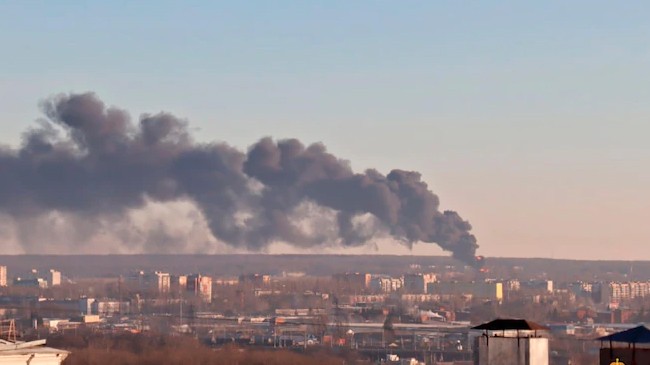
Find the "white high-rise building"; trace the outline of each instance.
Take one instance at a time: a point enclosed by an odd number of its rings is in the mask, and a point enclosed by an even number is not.
[[[61,272],[53,269],[50,269],[48,273],[47,279],[47,283],[49,287],[58,286],[61,284]]]
[[[0,266],[0,287],[8,286],[7,285],[7,267],[5,266]]]
[[[162,272],[156,271],[153,275],[153,279],[152,281],[156,288],[159,293],[167,293],[170,291],[171,281],[171,277],[169,273]]]

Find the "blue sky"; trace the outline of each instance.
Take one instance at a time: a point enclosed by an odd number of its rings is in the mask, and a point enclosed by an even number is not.
[[[485,255],[650,259],[650,230],[645,218],[650,216],[650,148],[648,144],[650,107],[650,24],[647,20],[650,6],[644,2],[566,1],[531,2],[339,1],[210,2],[206,1],[4,1],[0,3],[0,119],[1,143],[17,145],[21,133],[39,117],[38,100],[59,92],[95,91],[107,103],[128,109],[135,119],[141,113],[165,110],[189,119],[199,141],[223,140],[244,149],[262,136],[297,137],[306,142],[323,141],[334,154],[350,159],[355,170],[375,167],[384,172],[392,168],[420,170],[445,207],[459,211],[473,226]],[[416,247],[418,253],[428,252],[428,247]]]

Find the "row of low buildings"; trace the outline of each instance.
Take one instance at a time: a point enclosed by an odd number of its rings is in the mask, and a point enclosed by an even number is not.
[[[150,272],[139,271],[126,277],[125,284],[128,286],[137,290],[151,291],[157,294],[165,294],[177,288],[181,292],[191,292],[205,302],[210,303],[212,299],[212,277],[199,274],[183,275],[175,276],[165,272],[156,271]]]
[[[148,292],[157,295],[164,295],[172,292],[179,293],[190,293],[196,296],[206,303],[210,303],[212,300],[213,285],[251,285],[255,287],[266,287],[271,284],[271,276],[266,274],[252,274],[242,275],[238,278],[220,278],[215,280],[210,276],[200,274],[180,275],[172,275],[166,272],[156,271],[147,272],[143,271],[136,271],[124,278],[124,285],[130,289],[143,292]]]
[[[590,296],[595,303],[603,303],[611,306],[618,303],[640,298],[650,297],[650,281],[628,281],[626,282],[575,282],[570,284],[568,289],[577,295]]]
[[[28,275],[16,277],[13,281],[13,286],[34,287],[47,288],[61,285],[62,275],[60,271],[51,269],[42,276],[35,268]],[[9,286],[7,266],[0,266],[0,287],[4,287]]]
[[[614,282],[606,283],[601,290],[604,290],[606,295],[609,296],[610,300],[624,300],[638,298],[643,298],[650,295],[650,282]]]
[[[364,289],[387,293],[396,291],[402,289],[408,292],[422,294],[427,293],[428,284],[435,283],[437,279],[436,274],[430,273],[411,273],[398,277],[393,277],[386,275],[375,275],[368,273],[356,273],[343,273],[334,275],[334,279],[341,284],[351,287],[351,288]]]
[[[465,300],[470,300],[474,298],[489,300],[501,300],[503,297],[502,284],[493,282],[469,282],[465,283],[445,283],[442,285],[436,285],[436,289],[431,289],[432,292],[423,294],[405,293],[398,294],[392,293],[370,294],[355,294],[346,296],[348,304],[365,303],[381,303],[390,298],[398,298],[404,302],[413,303],[434,302],[444,300],[450,300],[454,298],[462,298]]]
[[[542,293],[554,293],[553,280],[531,280],[521,282],[515,279],[503,280],[455,281],[446,280],[441,282],[434,273],[410,273],[397,277],[385,275],[376,275],[368,273],[343,273],[334,275],[334,279],[339,283],[359,292],[390,293],[399,291],[408,294],[433,294],[438,295],[463,294],[492,299],[503,299],[505,293],[526,290]]]
[[[91,314],[106,316],[122,315],[131,313],[132,303],[128,301],[113,299],[99,299],[84,297],[76,299],[55,299],[40,297],[8,296],[2,296],[0,299],[0,313],[6,317],[12,317],[17,315],[22,311],[28,311],[41,317],[52,317],[86,315],[93,315]]]
[[[138,291],[147,291],[159,294],[169,293],[174,288],[192,293],[199,297],[205,302],[210,303],[212,296],[212,286],[213,282],[211,277],[199,274],[173,276],[168,273],[159,271],[146,272],[144,271],[137,271],[124,278],[124,285]],[[42,288],[55,287],[61,285],[62,279],[62,275],[60,271],[52,269],[42,274],[34,269],[27,275],[15,277],[12,283],[13,286],[22,287],[33,287]],[[5,287],[9,286],[7,266],[0,266],[0,287]]]

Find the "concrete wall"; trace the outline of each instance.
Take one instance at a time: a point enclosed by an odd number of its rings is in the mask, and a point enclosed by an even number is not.
[[[496,337],[479,336],[477,339],[478,356],[476,356],[476,365],[549,365],[548,338]]]
[[[549,343],[547,338],[531,338],[529,342],[529,360],[528,364],[533,365],[549,365]]]

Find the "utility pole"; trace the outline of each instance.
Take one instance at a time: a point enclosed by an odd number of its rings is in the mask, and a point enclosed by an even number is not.
[[[306,351],[307,347],[307,325],[303,325],[304,331],[304,336],[303,340],[304,344],[304,348]]]
[[[182,330],[183,320],[183,302],[182,289],[180,292],[180,303],[179,316],[180,320],[179,329]]]

